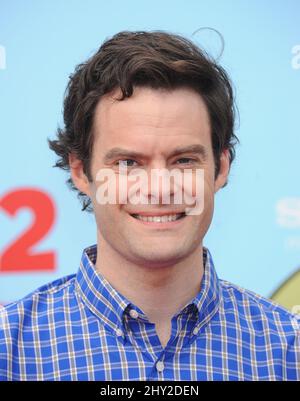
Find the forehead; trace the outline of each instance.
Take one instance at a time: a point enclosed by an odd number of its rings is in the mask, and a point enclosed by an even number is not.
[[[210,139],[210,130],[209,117],[206,105],[200,95],[191,89],[187,88],[180,88],[172,90],[154,89],[142,87],[135,88],[132,96],[121,101],[116,100],[120,94],[119,90],[103,96],[96,107],[93,126],[95,137],[95,141],[101,142],[102,146],[113,144],[120,144],[124,141],[128,143],[136,144],[141,141],[146,145],[146,142],[156,141],[158,145],[163,137],[165,144],[175,139],[181,141],[181,138],[186,141],[190,137],[197,138],[206,141]]]

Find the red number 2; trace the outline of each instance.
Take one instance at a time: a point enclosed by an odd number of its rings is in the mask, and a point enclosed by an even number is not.
[[[49,196],[45,192],[32,188],[25,188],[12,191],[6,194],[0,201],[0,206],[9,216],[14,217],[20,209],[25,208],[30,209],[33,213],[33,221],[30,227],[11,243],[4,250],[0,256],[0,272],[8,272],[53,271],[56,266],[56,255],[54,251],[40,252],[33,252],[31,248],[43,239],[52,227],[55,220],[55,207],[53,202]]]

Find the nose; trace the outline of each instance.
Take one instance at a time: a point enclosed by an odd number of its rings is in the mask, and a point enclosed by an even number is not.
[[[152,204],[172,204],[176,192],[179,188],[178,181],[179,183],[178,171],[176,175],[176,173],[170,170],[165,167],[152,167],[147,171],[146,180],[142,182],[141,187],[141,194],[143,198]]]

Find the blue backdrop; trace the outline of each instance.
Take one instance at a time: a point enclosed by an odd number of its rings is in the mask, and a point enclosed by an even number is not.
[[[65,185],[67,174],[51,167],[55,161],[55,156],[48,148],[46,137],[53,138],[58,125],[62,124],[62,100],[68,77],[76,65],[94,53],[105,39],[122,30],[146,30],[161,29],[184,35],[203,46],[216,57],[221,46],[220,37],[212,30],[201,30],[194,34],[200,27],[211,27],[221,33],[226,46],[220,60],[234,82],[240,117],[237,133],[241,141],[228,185],[217,194],[214,220],[204,243],[212,251],[219,276],[266,296],[270,295],[284,279],[293,273],[300,264],[300,202],[299,169],[300,128],[299,117],[300,95],[300,0],[251,1],[243,0],[178,1],[174,0],[130,1],[23,0],[4,1],[0,3],[0,133],[1,137],[0,222],[0,302],[8,302],[22,297],[39,286],[58,277],[76,272],[83,248],[96,242],[96,228],[93,215],[82,212],[75,194],[69,191]],[[28,250],[38,256],[26,258]]]

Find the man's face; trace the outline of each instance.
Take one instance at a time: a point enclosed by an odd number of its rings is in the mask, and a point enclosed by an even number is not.
[[[153,266],[174,263],[185,259],[197,251],[210,224],[213,215],[214,193],[225,183],[228,172],[228,154],[224,154],[221,159],[221,173],[216,181],[214,176],[215,168],[212,148],[209,118],[206,106],[199,94],[187,88],[182,88],[171,91],[157,90],[144,88],[135,88],[132,96],[122,101],[113,100],[120,92],[104,96],[99,102],[95,111],[94,124],[94,143],[91,166],[92,183],[80,188],[91,197],[96,218],[100,248],[107,245],[122,257],[141,265]],[[170,204],[162,203],[163,189],[161,185],[156,193],[156,204],[151,204],[153,201],[151,185],[142,190],[149,200],[148,204],[130,204],[130,195],[126,202],[114,204],[99,204],[96,194],[101,182],[96,182],[96,176],[100,169],[109,168],[119,177],[119,165],[127,167],[127,171],[138,168],[146,172],[150,182],[151,169],[178,169],[182,172],[186,169],[193,169],[193,175],[196,169],[204,169],[204,208],[201,214],[183,216],[174,222],[145,222],[145,215],[159,216],[185,212],[187,206],[183,200],[181,204],[174,204],[174,194],[170,185]],[[203,152],[185,151],[191,146]],[[121,174],[123,182],[127,180],[126,175]],[[133,184],[128,180],[128,188]],[[192,186],[195,190],[195,181]]]

